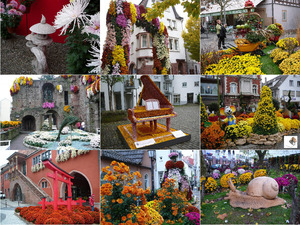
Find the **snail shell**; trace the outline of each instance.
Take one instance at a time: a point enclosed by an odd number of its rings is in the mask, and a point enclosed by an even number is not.
[[[267,199],[275,199],[277,196],[279,191],[279,187],[276,181],[272,178],[263,176],[264,177],[258,177],[252,180],[249,184],[246,191],[247,195],[261,197],[263,197]]]

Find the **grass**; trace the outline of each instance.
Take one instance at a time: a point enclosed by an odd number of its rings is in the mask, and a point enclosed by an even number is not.
[[[261,56],[260,60],[262,64],[262,68],[261,69],[263,73],[268,74],[282,74],[282,72],[279,68],[278,65],[275,64],[272,59],[268,53],[268,52],[272,50],[277,46],[273,45],[269,45],[271,46],[267,46],[267,48],[262,51],[266,54],[265,56]]]
[[[254,209],[250,212],[252,210],[247,209],[237,208],[231,207],[229,200],[224,200],[224,198],[229,191],[229,189],[225,189],[218,193],[215,192],[204,196],[204,202],[207,200],[218,200],[213,203],[205,203],[201,205],[202,212],[205,216],[201,218],[201,224],[224,224],[226,219],[228,224],[286,224],[286,220],[289,220],[291,208],[285,209],[281,206],[278,206],[265,209]],[[290,172],[281,171],[276,171],[272,168],[270,172],[272,178],[280,177]],[[278,197],[285,199],[288,204],[291,204],[292,202],[291,196],[287,193],[279,193]],[[242,185],[236,189],[243,191],[246,191],[248,185]],[[223,220],[217,218],[217,216],[226,213],[227,217]],[[295,176],[300,180],[300,173],[291,172]],[[300,188],[296,188],[299,190],[297,191],[299,194]],[[219,178],[217,181],[219,186]]]

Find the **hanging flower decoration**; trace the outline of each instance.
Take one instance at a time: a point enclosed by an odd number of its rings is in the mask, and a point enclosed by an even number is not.
[[[71,106],[67,105],[65,106],[64,107],[64,111],[68,113],[70,112],[70,107]]]
[[[81,77],[81,81],[83,85],[85,85],[90,84],[99,79],[100,79],[100,75],[82,75]]]
[[[174,162],[171,160],[170,160],[166,162],[165,166],[167,170],[174,168]]]
[[[100,77],[99,79],[87,87],[86,86],[86,90],[87,98],[89,98],[95,95],[100,92]]]
[[[12,86],[11,85],[10,92],[10,93],[12,97],[13,95],[18,93],[20,90],[20,86],[31,86],[33,85],[33,81],[31,77],[20,76],[20,77],[15,79]]]
[[[60,92],[58,93],[62,93],[63,92],[63,88],[62,85],[57,85],[57,90]]]
[[[182,161],[177,161],[174,166],[175,166],[175,168],[183,169],[184,167],[184,162]]]
[[[120,0],[111,1],[106,20],[107,30],[107,35],[103,49],[102,60],[101,58],[102,64],[101,66],[103,74],[128,74],[128,70],[130,50],[130,38],[132,26],[134,24],[138,27],[144,28],[151,36],[153,40],[153,56],[154,64],[153,71],[158,74],[167,74],[170,66],[168,43],[168,34],[166,26],[157,18],[152,20],[146,20],[146,15],[147,11],[143,5],[136,5]]]
[[[44,101],[43,106],[44,109],[49,108],[50,109],[55,108],[54,102],[50,103],[51,102],[45,102]]]
[[[71,78],[73,76],[71,75],[61,75],[61,77],[65,78],[63,79]]]
[[[78,86],[74,85],[76,86],[71,85],[71,92],[75,93],[76,95],[79,91]]]

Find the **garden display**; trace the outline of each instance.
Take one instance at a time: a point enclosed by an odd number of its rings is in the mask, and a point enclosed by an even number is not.
[[[128,68],[130,52],[130,39],[132,24],[143,28],[150,33],[153,40],[153,74],[168,74],[171,67],[169,56],[168,41],[169,41],[167,28],[158,18],[152,19],[147,19],[147,9],[142,5],[137,5],[121,0],[117,0],[115,1],[111,1],[106,21],[107,29],[107,35],[103,49],[102,62],[101,68],[103,74],[128,74]]]
[[[242,192],[236,189],[233,184],[231,180],[227,181],[229,186],[231,190],[228,195],[229,196],[223,199],[229,199],[231,207],[238,207],[246,209],[250,208],[255,209],[263,208],[267,208],[279,205],[283,205],[285,202],[285,200],[277,197],[279,190],[278,184],[273,178],[267,177],[260,177],[252,180],[248,185],[246,192]]]
[[[226,116],[226,119],[222,121],[226,123],[229,125],[235,125],[236,123],[236,117],[232,114],[235,113],[236,109],[234,106],[226,106],[225,108],[221,108],[220,110],[220,114]]]
[[[118,126],[118,130],[124,139],[124,141],[130,149],[145,148],[160,148],[190,140],[191,136],[179,130],[171,129],[171,119],[177,116],[177,112],[174,112],[174,107],[155,84],[148,75],[144,75],[140,78],[143,84],[143,88],[138,101],[137,105],[133,108],[128,109],[128,118],[132,124],[120,125]],[[156,122],[160,119],[166,119],[166,126]],[[144,106],[139,106],[142,99],[146,102]]]
[[[273,37],[270,38],[270,41],[275,41],[273,42],[277,43],[279,39],[283,32],[283,28],[281,24],[277,23],[273,24],[272,24],[267,27],[267,29],[272,31]]]

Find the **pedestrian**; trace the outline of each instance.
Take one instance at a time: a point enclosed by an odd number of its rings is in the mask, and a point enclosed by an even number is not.
[[[79,121],[77,124],[77,128],[80,129],[81,127],[81,123]]]
[[[226,25],[222,25],[221,20],[219,19],[216,21],[217,23],[216,27],[218,39],[218,49],[221,50],[222,50],[221,46],[222,44],[224,49],[226,48],[225,44],[226,32]]]
[[[91,211],[94,211],[94,196],[96,195],[92,194],[90,198],[89,196],[89,203],[91,207]]]
[[[85,122],[83,120],[81,123],[81,130],[83,130],[84,132],[85,128]]]

